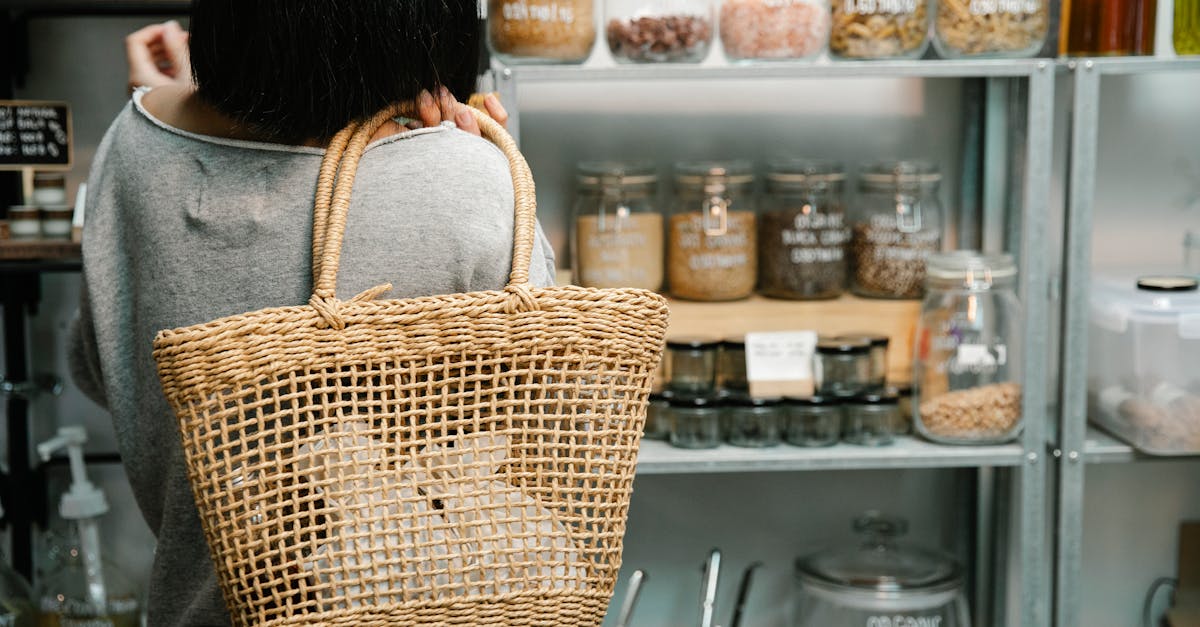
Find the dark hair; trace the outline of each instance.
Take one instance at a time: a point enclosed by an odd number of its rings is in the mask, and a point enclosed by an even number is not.
[[[284,142],[328,139],[353,120],[368,117],[391,103],[415,99],[421,90],[444,85],[463,103],[471,95],[479,69],[480,32],[476,0],[193,0],[191,22],[191,61],[199,96],[222,113],[262,135]]]

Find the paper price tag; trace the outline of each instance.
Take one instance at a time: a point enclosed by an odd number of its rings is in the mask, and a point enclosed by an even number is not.
[[[810,396],[813,392],[813,357],[818,338],[817,333],[812,331],[792,331],[786,332],[751,333],[746,335],[747,375],[752,396]]]

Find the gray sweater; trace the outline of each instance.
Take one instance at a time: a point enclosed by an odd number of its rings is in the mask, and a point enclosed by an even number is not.
[[[142,107],[140,92],[112,125],[98,151],[91,171],[84,238],[84,286],[79,319],[72,334],[72,366],[76,384],[111,412],[121,452],[139,507],[158,540],[148,598],[150,627],[215,626],[229,623],[187,480],[176,421],[161,391],[151,347],[156,332],[264,308],[307,303],[311,288],[311,214],[322,150],[215,139],[187,133],[158,121]],[[502,288],[512,259],[513,191],[507,164],[501,152],[485,140],[446,126],[404,133],[372,144],[361,162],[349,216],[338,290],[343,299],[385,282],[394,284],[393,298]],[[541,286],[553,285],[554,253],[540,230],[531,268],[531,282]]]

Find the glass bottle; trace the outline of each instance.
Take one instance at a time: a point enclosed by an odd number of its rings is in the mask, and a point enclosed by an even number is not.
[[[711,0],[606,0],[606,36],[612,56],[619,63],[650,63],[659,62],[698,63],[708,55],[715,32]]]
[[[663,216],[656,206],[655,197],[658,178],[652,163],[583,162],[578,165],[578,192],[575,206],[574,243],[572,248],[573,272],[577,284],[584,287],[607,288],[637,288],[657,291],[662,288],[664,256]]]
[[[838,163],[802,160],[778,160],[770,164],[767,179],[767,193],[759,220],[759,292],[766,296],[790,299],[830,299],[842,295],[846,280],[846,250],[849,233],[844,217],[845,207],[843,184],[845,177],[844,170]]]
[[[934,47],[942,58],[951,59],[969,57],[1028,57],[1037,54],[1044,44],[1049,24],[1050,0],[937,0]]]
[[[1176,55],[1200,55],[1200,0],[1175,0],[1174,13],[1173,39]]]
[[[722,0],[720,11],[720,33],[726,57],[734,61],[769,60],[795,60],[814,59],[824,51],[828,41],[831,22],[829,0]]]
[[[918,325],[914,369],[914,426],[921,435],[936,442],[952,444],[996,443],[1012,440],[1020,429],[1022,412],[1020,374],[1022,331],[1022,311],[1014,289],[1018,269],[1010,255],[983,255],[969,250],[931,256],[928,268],[927,291]]]
[[[852,289],[857,295],[869,298],[914,299],[921,298],[925,274],[925,259],[940,249],[942,230],[942,209],[938,191],[942,175],[932,164],[918,161],[898,161],[866,166],[860,178],[860,192],[853,216],[850,250]]]
[[[581,63],[588,57],[596,38],[593,0],[488,0],[487,40],[489,48],[498,59],[507,64],[538,63]]]
[[[726,301],[746,298],[753,294],[757,278],[756,217],[753,206],[752,187],[754,180],[751,163],[743,161],[726,162],[685,162],[676,165],[676,199],[668,230],[668,281],[670,294],[681,299],[701,301]]]
[[[39,582],[36,595],[39,613],[38,627],[138,627],[140,614],[139,607],[139,593],[122,572],[107,560],[103,560],[103,577],[107,601],[104,606],[99,607],[92,601],[83,557],[78,542],[72,541],[61,554],[59,564]]]
[[[832,7],[833,24],[829,47],[834,57],[849,59],[869,59],[920,58],[927,48],[931,13],[929,0],[833,0]]]

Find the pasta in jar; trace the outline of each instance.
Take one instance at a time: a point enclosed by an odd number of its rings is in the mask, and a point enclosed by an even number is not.
[[[834,0],[832,7],[833,24],[830,40],[830,52],[836,56],[846,58],[880,59],[885,58],[916,58],[921,56],[927,47],[929,22],[928,0]]]

